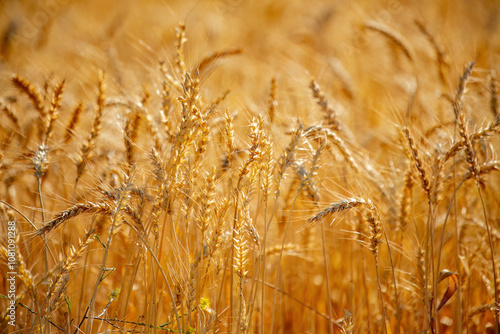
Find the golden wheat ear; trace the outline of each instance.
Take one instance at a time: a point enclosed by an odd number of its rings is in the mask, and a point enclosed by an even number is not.
[[[19,91],[27,95],[31,101],[33,105],[39,114],[42,120],[45,120],[47,115],[47,111],[46,111],[43,103],[44,99],[42,94],[40,90],[28,80],[16,74],[11,79],[11,80],[15,87],[19,89]]]
[[[48,143],[51,139],[53,132],[54,124],[59,116],[59,111],[61,107],[62,103],[62,98],[65,88],[65,79],[55,85],[48,112],[48,118],[46,121],[46,127],[45,142]]]
[[[112,209],[109,204],[103,203],[99,203],[97,204],[89,202],[90,203],[78,204],[72,207],[57,214],[53,219],[48,222],[41,228],[37,230],[36,235],[43,235],[50,232],[58,227],[65,222],[85,213],[103,213],[110,214]]]
[[[334,203],[318,212],[307,220],[307,222],[298,230],[301,231],[313,227],[325,218],[330,215],[336,213],[340,213],[361,205],[366,205],[367,203],[365,200],[352,198],[353,199],[346,199],[336,203]]]

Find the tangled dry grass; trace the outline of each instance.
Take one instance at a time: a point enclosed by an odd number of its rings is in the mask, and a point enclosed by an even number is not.
[[[2,290],[0,332],[65,333],[168,333],[499,333],[500,287],[500,188],[498,79],[500,40],[500,3],[493,1],[339,1],[333,2],[212,0],[208,1],[2,1],[0,83],[0,253]],[[11,327],[7,304],[8,226],[16,226],[16,267],[15,324]]]

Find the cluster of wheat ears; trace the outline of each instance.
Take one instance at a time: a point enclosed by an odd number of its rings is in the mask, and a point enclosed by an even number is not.
[[[80,102],[61,79],[49,77],[44,85],[24,75],[13,73],[5,84],[12,95],[0,97],[0,254],[2,287],[7,286],[8,222],[16,223],[16,325],[9,325],[7,296],[0,300],[0,332],[87,333],[127,332],[182,333],[417,333],[486,332],[499,334],[500,291],[500,162],[496,156],[499,145],[500,119],[497,81],[494,70],[480,68],[472,61],[464,65],[461,75],[453,77],[444,52],[423,23],[415,25],[435,53],[428,68],[444,87],[453,87],[424,107],[419,82],[408,89],[407,105],[382,146],[383,157],[372,155],[370,147],[344,119],[346,110],[315,77],[304,84],[313,117],[288,117],[280,101],[286,90],[284,81],[270,75],[260,111],[236,111],[227,100],[232,93],[206,86],[205,81],[225,60],[241,57],[245,49],[225,49],[187,65],[184,48],[189,43],[183,23],[175,31],[175,53],[158,64],[152,90],[144,86],[138,98],[115,89],[106,69],[94,72],[93,100]],[[417,56],[399,33],[383,23],[369,21],[363,27],[375,38],[389,42],[398,61],[411,65]],[[347,102],[356,94],[353,82],[339,61],[331,63]],[[429,121],[416,121],[424,108],[443,110]]]

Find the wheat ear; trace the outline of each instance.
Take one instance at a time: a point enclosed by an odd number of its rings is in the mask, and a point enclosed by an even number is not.
[[[55,85],[53,96],[51,97],[51,101],[48,112],[48,117],[46,126],[46,130],[45,143],[48,143],[52,136],[53,132],[54,123],[59,116],[59,110],[61,107],[62,100],[62,96],[64,92],[65,84],[64,80]]]
[[[16,113],[9,104],[8,104],[2,99],[0,99],[0,108],[7,116],[15,126],[18,131],[20,132],[21,130],[21,128],[18,117],[17,117]]]
[[[277,91],[277,81],[275,77],[274,76],[271,80],[270,90],[269,94],[268,105],[268,114],[269,120],[272,124],[274,122],[275,114],[276,109],[278,105],[278,102],[276,97]]]
[[[33,85],[30,81],[15,74],[11,79],[16,88],[27,95],[43,121],[45,121],[47,113],[44,107],[43,101],[43,97],[39,89]]]
[[[80,178],[84,172],[90,156],[96,144],[96,139],[101,129],[102,118],[105,105],[105,93],[104,72],[99,70],[98,85],[97,108],[94,118],[93,124],[89,135],[85,144],[83,144],[81,149],[81,153],[77,161],[77,174],[75,184],[75,192]]]
[[[408,47],[407,43],[403,38],[400,33],[395,31],[391,29],[387,26],[381,23],[373,21],[368,21],[370,22],[365,23],[365,27],[371,30],[378,32],[387,38],[395,43],[403,52],[407,58],[411,61],[413,61],[413,57],[409,47]]]
[[[98,204],[90,202],[82,204],[77,204],[72,207],[57,214],[53,219],[46,223],[43,227],[36,231],[36,235],[43,235],[59,227],[63,223],[80,215],[86,213],[101,213],[110,214],[111,210],[111,206],[106,203],[96,203]]]
[[[341,130],[341,125],[337,117],[337,113],[332,105],[328,101],[319,84],[313,79],[310,83],[310,87],[312,91],[314,97],[321,108],[325,114],[325,117],[328,125],[332,130],[337,131]]]
[[[79,122],[81,113],[82,113],[83,107],[82,103],[79,103],[74,107],[71,118],[67,124],[63,141],[66,145],[67,144],[72,140],[74,131],[75,131],[76,126]]]

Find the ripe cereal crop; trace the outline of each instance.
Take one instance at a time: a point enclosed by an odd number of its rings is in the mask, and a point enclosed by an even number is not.
[[[369,0],[352,1],[244,0],[170,1],[25,0],[0,2],[0,26],[0,333],[402,333],[500,333],[500,119],[499,104],[500,40],[499,1],[419,1]]]

